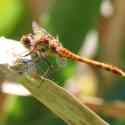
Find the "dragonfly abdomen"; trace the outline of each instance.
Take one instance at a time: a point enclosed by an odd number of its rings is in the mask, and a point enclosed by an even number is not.
[[[107,64],[93,60],[89,59],[83,57],[83,58],[78,55],[75,54],[65,48],[62,48],[62,47],[58,50],[58,54],[63,57],[69,58],[70,59],[75,60],[79,62],[89,64],[99,68],[105,69],[105,70],[113,72],[113,73],[118,75],[125,76],[125,72],[122,70],[112,65],[108,64]]]

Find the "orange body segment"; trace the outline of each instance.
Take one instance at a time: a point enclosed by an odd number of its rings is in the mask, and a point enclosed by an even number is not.
[[[113,72],[113,73],[118,75],[125,76],[125,72],[124,71],[120,69],[115,66],[108,64],[107,64],[97,61],[86,58],[83,58],[78,55],[75,54],[65,48],[61,47],[60,48],[58,52],[59,55],[63,57],[66,57],[73,60],[83,63],[89,64],[95,66],[99,68],[105,69],[105,70]]]

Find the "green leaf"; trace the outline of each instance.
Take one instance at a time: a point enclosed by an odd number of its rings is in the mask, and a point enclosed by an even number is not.
[[[86,107],[86,106],[82,104],[72,95],[64,89],[63,88],[59,86],[55,83],[47,79],[39,78],[35,78],[35,79],[28,75],[23,76],[23,79],[18,80],[21,81],[26,88],[31,92],[34,97],[47,107],[53,112],[67,123],[71,125],[106,125],[110,125],[107,123],[98,116],[92,111]]]

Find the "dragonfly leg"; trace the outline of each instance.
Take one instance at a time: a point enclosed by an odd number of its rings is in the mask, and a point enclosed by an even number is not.
[[[36,49],[34,46],[28,53],[23,56],[25,57],[30,55],[37,50]]]
[[[45,62],[48,66],[45,72],[44,72],[42,76],[46,78],[48,78],[49,74],[51,74],[54,69],[54,65],[49,62],[45,57],[44,60]]]
[[[48,54],[46,53],[46,51],[43,50],[43,51],[39,51],[40,50],[36,51],[37,56],[39,57],[35,60],[36,63],[39,62],[42,59],[42,61],[44,61],[47,64],[47,68],[45,72],[44,71],[42,77],[48,78],[48,76],[54,68],[54,65],[50,63],[47,58],[48,57]],[[41,50],[41,49],[40,49]]]

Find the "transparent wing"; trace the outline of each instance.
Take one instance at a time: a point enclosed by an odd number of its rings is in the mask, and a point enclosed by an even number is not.
[[[40,27],[40,26],[37,22],[33,21],[35,22],[32,22],[32,25],[33,33],[38,36],[42,36],[48,34],[48,33],[44,28]]]
[[[36,21],[32,22],[32,26],[33,32],[35,36],[36,39],[38,39],[42,37],[43,36],[47,35],[51,37],[53,39],[55,38],[50,34],[36,22],[34,22]],[[56,39],[56,42],[58,42],[58,45],[61,46],[63,45],[59,42],[59,39],[58,34],[55,39]]]

